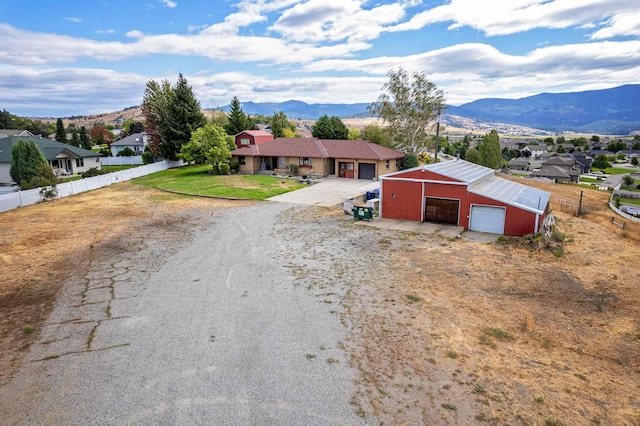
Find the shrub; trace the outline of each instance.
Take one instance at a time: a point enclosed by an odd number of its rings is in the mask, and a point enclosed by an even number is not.
[[[105,174],[109,173],[108,171],[100,169],[100,170],[94,167],[86,171],[81,174],[82,178],[87,178]]]
[[[118,152],[117,155],[118,156],[136,156],[136,154],[131,148],[127,147],[125,147],[125,148]]]
[[[212,170],[210,172],[211,174],[216,175],[220,174],[219,171],[219,165],[217,164],[212,164]]]
[[[419,165],[418,159],[414,154],[410,153],[407,153],[404,158],[402,164],[402,169],[408,169],[412,168],[420,166]]]
[[[230,167],[229,163],[224,162],[220,162],[218,165],[218,171],[220,175],[228,175],[230,171]]]
[[[230,165],[230,169],[232,173],[237,173],[239,170],[239,162],[235,161],[237,162],[232,162]]]
[[[155,162],[155,158],[152,152],[147,150],[146,149],[144,153],[143,151],[142,158],[143,164],[148,164],[153,163]]]
[[[111,157],[112,155],[112,153],[110,149],[106,147],[104,147],[100,149],[99,154],[100,154],[105,157]]]
[[[289,175],[296,175],[298,172],[298,165],[292,163],[287,166],[287,170]]]

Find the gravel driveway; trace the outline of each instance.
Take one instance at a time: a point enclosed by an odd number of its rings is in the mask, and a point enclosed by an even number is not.
[[[346,288],[334,282],[329,292],[305,274],[313,265],[319,278],[323,268],[331,269],[331,263],[320,258],[305,260],[313,249],[313,239],[327,230],[327,222],[312,229],[299,228],[306,223],[298,218],[313,215],[314,208],[267,202],[226,210],[198,225],[198,232],[191,238],[189,233],[178,234],[138,235],[113,245],[106,255],[93,260],[89,272],[67,283],[38,342],[33,345],[22,368],[0,392],[0,415],[3,424],[199,424],[240,425],[251,424],[308,425],[365,424],[353,402],[358,371],[350,367],[342,348],[345,331],[340,321],[341,298]],[[349,239],[344,237],[342,250],[349,248]]]

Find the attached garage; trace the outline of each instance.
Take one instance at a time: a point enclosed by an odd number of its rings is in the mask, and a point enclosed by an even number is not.
[[[376,176],[375,170],[376,168],[375,164],[369,163],[359,163],[358,168],[359,168],[358,177],[360,179],[366,179],[371,180],[375,178]]]
[[[469,225],[469,230],[473,231],[497,234],[504,234],[504,229],[506,214],[506,208],[482,205],[471,205]]]
[[[546,192],[509,180],[497,177],[494,170],[461,160],[451,160],[414,168],[381,176],[380,216],[384,218],[448,224],[460,226],[473,231],[519,236],[538,232],[547,211],[550,194]]]

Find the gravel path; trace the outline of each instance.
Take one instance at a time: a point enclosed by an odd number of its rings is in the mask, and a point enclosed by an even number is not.
[[[20,372],[0,390],[0,416],[3,424],[211,424],[223,425],[270,424],[348,425],[365,423],[352,403],[358,371],[350,367],[341,346],[345,331],[340,322],[339,285],[322,298],[300,285],[304,278],[298,265],[309,246],[304,231],[293,230],[286,220],[313,210],[284,203],[261,203],[224,211],[202,227],[190,242],[185,223],[168,224],[156,235],[136,235],[109,248],[107,254],[93,260],[88,275],[66,286],[37,344],[32,347]]]

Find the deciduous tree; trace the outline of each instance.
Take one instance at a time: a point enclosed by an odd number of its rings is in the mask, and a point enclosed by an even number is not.
[[[169,113],[169,104],[173,95],[173,89],[168,81],[164,80],[159,83],[153,80],[147,82],[143,97],[142,110],[144,121],[144,126],[148,135],[149,147],[154,157],[160,157],[160,147],[164,141],[168,122],[167,117]]]
[[[392,140],[391,136],[388,131],[378,125],[372,124],[363,128],[361,135],[362,139],[370,142],[375,144],[387,147],[392,147]]]
[[[231,158],[231,147],[235,148],[232,136],[228,135],[222,127],[208,124],[193,132],[190,141],[182,147],[178,157],[183,160],[189,162],[193,162],[197,164],[210,164],[214,166],[214,170],[218,169],[220,162],[228,163]]]
[[[284,112],[281,111],[276,113],[271,117],[269,119],[271,130],[272,135],[276,138],[286,137],[286,131],[287,129],[291,131],[291,133],[295,132],[296,128],[295,124],[290,122]]]
[[[389,81],[383,87],[384,93],[378,97],[377,101],[371,104],[368,109],[371,114],[382,119],[391,133],[396,148],[408,152],[419,154],[427,151],[430,147],[432,140],[429,136],[435,127],[437,117],[446,109],[444,92],[441,90],[422,73],[415,72],[411,76],[401,67],[396,71],[392,70],[388,71]]]
[[[603,154],[599,154],[593,162],[592,164],[592,168],[599,169],[605,169],[609,167],[610,167],[609,161],[607,156]]]

